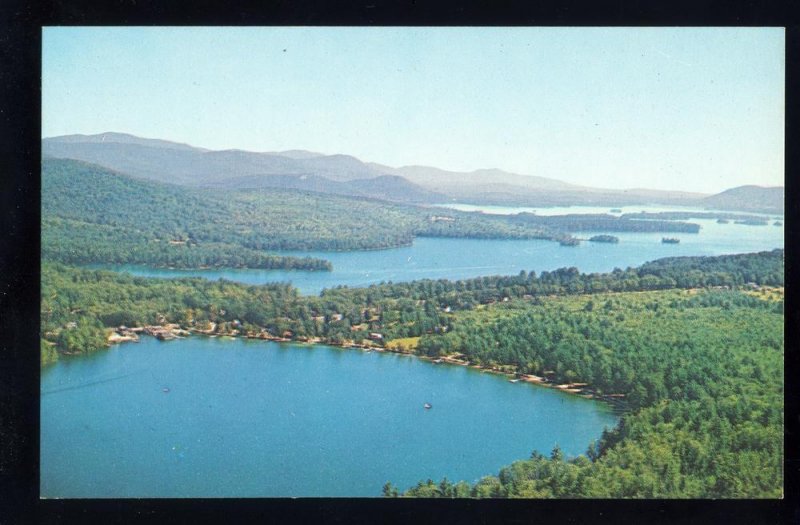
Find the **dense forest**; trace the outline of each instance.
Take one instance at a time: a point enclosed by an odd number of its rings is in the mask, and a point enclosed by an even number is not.
[[[263,254],[262,250],[350,250],[390,248],[410,244],[416,236],[531,239],[538,238],[559,240],[568,237],[544,227],[512,223],[505,217],[408,206],[367,199],[285,190],[194,189],[134,179],[84,162],[61,159],[44,159],[42,173],[42,249],[44,258],[69,264],[100,263],[132,263],[193,268],[208,266],[325,270],[331,267],[325,260]]]
[[[687,290],[547,298],[538,305],[493,307],[490,311],[457,316],[448,335],[422,338],[420,348],[435,355],[453,348],[475,361],[519,362],[524,369],[553,370],[559,381],[587,381],[594,389],[626,396],[629,410],[617,426],[589,445],[586,454],[569,459],[556,447],[548,457],[537,453],[473,484],[423,481],[401,494],[416,497],[451,497],[732,498],[775,498],[783,495],[783,304],[740,292]],[[396,496],[401,493],[389,483],[384,488],[384,495]]]
[[[274,255],[227,242],[205,242],[201,244],[193,239],[164,239],[134,228],[92,223],[56,217],[42,217],[42,259],[70,264],[106,263],[111,264],[139,264],[160,267],[187,268],[209,268],[213,267],[234,268],[286,269],[313,271],[329,271],[333,268],[329,261],[317,258]]]
[[[430,279],[403,283],[385,283],[362,288],[337,287],[325,290],[318,296],[302,296],[288,284],[250,286],[223,280],[214,282],[199,278],[165,280],[144,278],[100,270],[75,269],[61,264],[42,262],[42,335],[53,343],[65,325],[88,317],[91,326],[101,327],[131,326],[172,322],[184,325],[215,322],[221,332],[234,321],[241,323],[244,331],[267,330],[275,336],[289,330],[296,336],[321,337],[329,341],[359,340],[374,331],[383,331],[387,339],[420,336],[430,332],[446,332],[453,313],[512,299],[534,300],[550,295],[659,290],[678,288],[783,286],[783,249],[769,252],[711,257],[680,257],[657,260],[639,267],[605,273],[584,274],[572,267],[539,274],[524,271],[512,276],[492,276],[456,281]],[[98,345],[86,345],[85,351],[96,349]]]
[[[548,458],[538,453],[474,484],[425,481],[403,493],[408,496],[539,497],[777,497],[782,494],[783,368],[783,303],[780,288],[783,284],[783,250],[745,255],[671,258],[604,274],[582,274],[572,269],[456,281],[430,280],[356,288],[338,287],[307,298],[286,283],[255,286],[196,278],[160,280],[44,262],[42,269],[42,364],[58,359],[59,353],[81,353],[105,347],[110,327],[173,323],[210,332],[256,336],[260,333],[341,344],[366,340],[376,333],[381,335],[373,344],[434,357],[455,356],[474,365],[544,376],[554,383],[587,383],[594,394],[622,398],[628,411],[617,428],[608,431],[579,458],[567,458],[556,448]],[[385,495],[401,495],[398,489],[387,483]]]
[[[531,213],[524,212],[510,217],[516,223],[537,225],[559,231],[566,232],[594,231],[615,232],[667,232],[698,233],[701,228],[698,224],[684,222],[673,220],[638,220],[623,216],[619,217],[607,214],[574,214],[547,216],[541,216]]]

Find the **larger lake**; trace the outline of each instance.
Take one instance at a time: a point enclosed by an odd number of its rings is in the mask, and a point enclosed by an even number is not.
[[[619,244],[609,244],[584,242],[574,247],[562,246],[555,242],[540,240],[498,240],[417,238],[411,246],[386,250],[358,252],[323,252],[319,251],[283,252],[288,255],[311,256],[330,260],[335,268],[332,272],[243,270],[171,270],[129,265],[99,265],[95,266],[144,276],[163,277],[200,276],[215,280],[221,278],[251,284],[261,284],[269,282],[290,282],[304,294],[315,294],[326,288],[342,285],[355,287],[390,281],[397,282],[428,278],[460,279],[497,274],[514,274],[522,270],[538,272],[573,266],[584,272],[607,272],[619,267],[637,266],[645,262],[664,257],[686,255],[717,255],[771,250],[784,247],[784,225],[755,226],[731,223],[719,225],[713,218],[690,221],[702,225],[699,234],[679,234],[680,244],[662,244],[661,238],[672,234],[650,233],[614,233],[620,240]],[[608,208],[571,207],[557,210],[562,213],[598,213]],[[685,211],[689,208],[660,208],[639,206],[621,209],[625,212],[677,210]],[[482,207],[490,213],[512,213],[534,210],[525,208]],[[576,235],[582,238],[589,238],[594,233],[587,232]],[[461,205],[465,209],[476,209],[480,207]]]
[[[405,356],[326,347],[198,337],[168,342],[147,338],[86,357],[65,358],[41,372],[41,497],[268,497],[299,496],[380,496],[383,484],[389,480],[404,489],[426,478],[474,481],[537,450],[547,454],[557,442],[568,455],[582,454],[591,440],[598,438],[604,428],[615,426],[617,418],[607,405],[542,387],[508,382],[505,378],[462,367],[433,364]]]

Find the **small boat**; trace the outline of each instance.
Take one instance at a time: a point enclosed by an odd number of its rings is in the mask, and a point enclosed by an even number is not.
[[[509,379],[510,384],[511,383],[515,383],[519,382],[519,379]]]
[[[162,392],[165,393],[169,393],[170,391],[171,390],[167,387],[163,387],[165,388],[162,388]]]
[[[425,409],[431,409],[432,407],[433,406],[429,403],[425,403],[424,406]]]
[[[677,244],[681,241],[677,238],[667,238],[665,237],[664,239],[663,237],[661,242],[665,244]]]

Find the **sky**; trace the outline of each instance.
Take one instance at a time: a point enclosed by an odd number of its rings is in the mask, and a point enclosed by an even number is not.
[[[303,149],[329,154],[345,154],[391,166],[426,165],[456,171],[491,168],[558,179],[575,184],[612,188],[644,188],[712,193],[744,184],[782,185],[784,180],[784,32],[782,28],[342,28],[276,27],[254,28],[49,27],[43,29],[42,96],[42,137],[114,131],[187,143],[201,148],[264,151]]]

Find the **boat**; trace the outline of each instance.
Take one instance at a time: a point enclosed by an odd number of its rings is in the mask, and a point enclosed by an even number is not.
[[[162,388],[162,392],[165,393],[169,393],[170,391],[171,390],[167,387],[163,387],[165,388]]]
[[[432,407],[433,406],[429,403],[425,403],[424,406],[425,409],[431,409]]]
[[[509,379],[509,382],[512,383],[516,383],[520,381],[519,379]]]
[[[671,244],[678,244],[680,241],[680,239],[676,238],[668,238],[664,237],[661,241],[662,243]]]

